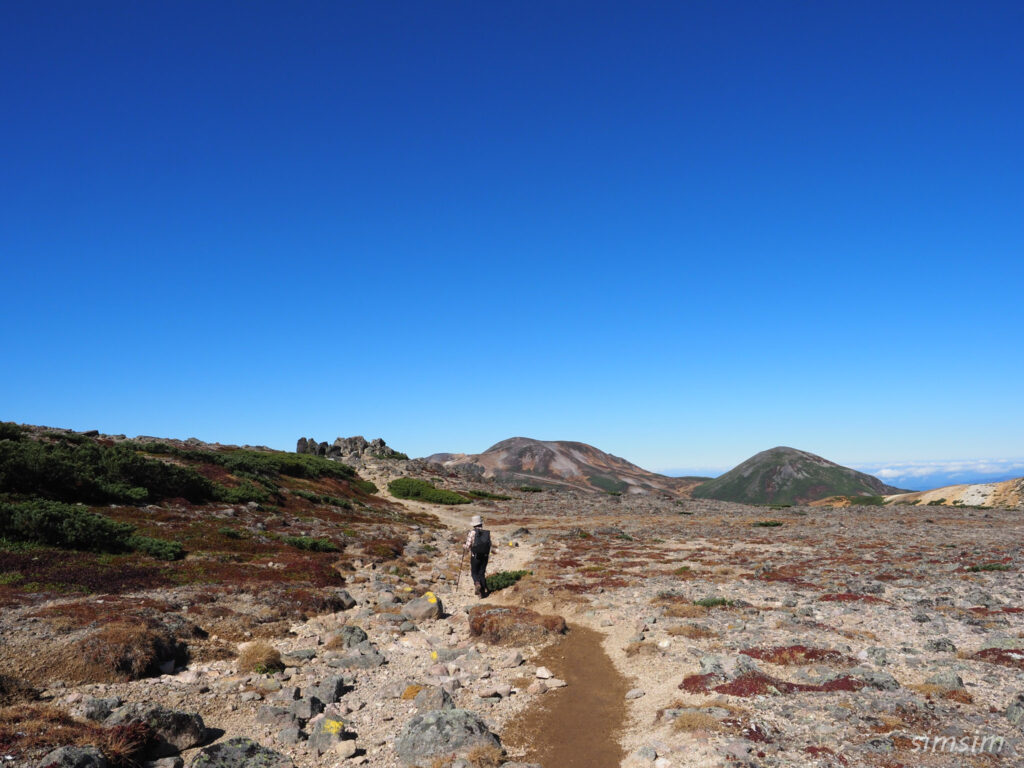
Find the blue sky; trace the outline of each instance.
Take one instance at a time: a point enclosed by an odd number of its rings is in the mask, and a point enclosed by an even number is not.
[[[74,428],[292,447],[297,436],[378,435],[410,454],[482,450],[511,435],[586,441],[651,469],[723,469],[775,444],[792,445],[852,465],[1024,458],[1022,259],[1024,245],[1024,6],[1018,3],[566,3],[266,3],[242,2],[7,3],[0,7],[0,138],[1,419]]]

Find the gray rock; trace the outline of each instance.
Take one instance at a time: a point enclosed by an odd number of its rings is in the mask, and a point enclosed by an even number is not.
[[[926,679],[925,684],[934,685],[947,690],[959,690],[964,688],[963,682],[959,675],[953,670],[949,669],[942,669]]]
[[[203,748],[190,763],[190,768],[293,768],[293,762],[283,754],[267,748],[248,738],[237,737]]]
[[[310,732],[308,740],[310,749],[318,755],[333,751],[344,741],[352,739],[351,735],[345,731],[344,722],[337,718],[328,716],[318,719]]]
[[[146,723],[154,734],[154,743],[148,754],[152,757],[160,757],[173,755],[202,743],[206,737],[207,733],[202,717],[197,713],[187,713],[169,710],[151,703],[130,703],[116,709],[102,722],[108,727],[139,721]]]
[[[144,763],[142,768],[184,768],[184,759],[179,756],[171,756],[158,759]]]
[[[725,673],[721,658],[717,656],[710,655],[706,656],[702,656],[699,662],[700,666],[700,674],[714,674],[724,676]]]
[[[443,606],[440,598],[435,595],[429,593],[424,596],[411,601],[404,606],[401,614],[411,621],[421,621],[440,618],[443,614]]]
[[[627,692],[625,696],[627,700],[637,699],[642,697],[646,694],[642,689],[636,688],[638,689],[632,689]]]
[[[65,746],[54,750],[44,756],[38,764],[38,768],[109,768],[109,762],[99,749],[90,746],[84,747]]]
[[[329,633],[325,639],[325,643],[332,647],[351,648],[355,647],[368,640],[368,636],[362,628],[352,625],[345,625],[335,632]]]
[[[122,705],[123,701],[119,697],[101,698],[92,697],[90,696],[77,703],[71,710],[72,714],[85,719],[97,721],[102,721],[108,717],[114,709]]]
[[[408,766],[429,765],[435,757],[468,753],[473,748],[481,746],[501,747],[500,740],[475,713],[461,709],[430,711],[416,715],[408,721],[395,742],[395,751],[402,763]]]
[[[315,696],[311,696],[295,701],[290,708],[291,715],[301,722],[307,721],[324,711],[325,707],[324,702]]]
[[[658,757],[657,751],[652,747],[648,745],[645,745],[634,751],[630,757],[630,759],[640,762],[649,762],[653,763]]]
[[[280,731],[277,735],[277,740],[283,744],[290,745],[295,745],[305,738],[304,732],[297,726],[288,726]]]
[[[1021,692],[1013,699],[1007,708],[1006,712],[1006,716],[1012,724],[1024,726],[1024,692]]]
[[[454,702],[452,697],[446,690],[439,686],[429,686],[422,689],[416,696],[412,702],[419,712],[426,712],[434,710],[446,710],[455,708]]]
[[[184,768],[184,759],[179,756],[170,756],[143,763],[143,768]]]
[[[335,668],[346,669],[372,669],[380,666],[384,664],[386,660],[384,656],[377,652],[373,652],[365,654],[356,653],[328,660],[328,665]]]
[[[998,636],[987,639],[982,645],[981,650],[993,649],[1012,650],[1019,650],[1024,651],[1024,638],[1009,637],[1003,636]]]
[[[356,606],[357,602],[347,590],[341,590],[336,593],[336,598],[340,601],[343,610],[348,610]]]
[[[339,675],[327,677],[317,686],[308,690],[308,695],[314,696],[327,704],[337,703],[354,684],[355,682],[354,678]]]
[[[865,667],[856,667],[849,671],[850,675],[862,681],[869,687],[879,690],[896,690],[901,687],[899,682],[890,674],[886,672]]]
[[[925,650],[935,652],[944,652],[953,653],[957,651],[957,648],[955,644],[947,638],[937,638],[927,642],[925,645]]]

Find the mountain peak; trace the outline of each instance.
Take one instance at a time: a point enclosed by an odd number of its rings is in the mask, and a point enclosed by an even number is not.
[[[840,465],[815,454],[786,446],[777,446],[754,455],[730,471],[695,488],[692,495],[696,498],[707,498],[753,504],[781,503],[786,504],[799,504],[837,495],[864,496],[884,495],[900,492],[877,478]]]

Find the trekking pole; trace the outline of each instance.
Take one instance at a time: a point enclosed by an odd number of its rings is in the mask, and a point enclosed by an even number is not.
[[[456,594],[458,591],[459,585],[461,578],[461,572],[463,565],[465,557],[465,551],[464,549],[462,555],[460,559],[460,564],[458,572],[456,588]]]

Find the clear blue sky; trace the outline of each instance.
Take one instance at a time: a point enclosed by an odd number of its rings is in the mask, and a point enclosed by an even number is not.
[[[586,441],[652,469],[726,467],[777,443],[799,447],[845,463],[1023,457],[1024,453],[1024,45],[1024,5],[1017,2],[529,2],[75,2],[0,4],[0,333],[0,420],[293,448],[297,436],[375,435],[416,456],[438,451],[478,451],[511,435]]]

